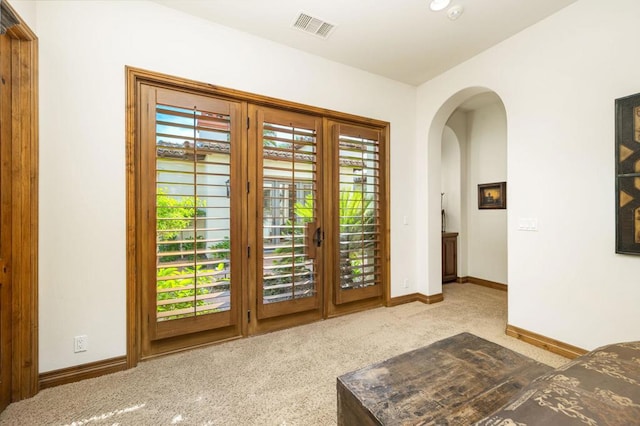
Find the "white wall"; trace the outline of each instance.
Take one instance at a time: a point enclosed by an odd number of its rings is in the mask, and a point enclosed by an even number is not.
[[[468,157],[467,196],[468,252],[467,257],[467,268],[468,276],[500,283],[507,284],[507,210],[479,210],[477,190],[479,184],[507,181],[507,148],[506,119],[503,105],[498,102],[467,112],[468,141],[467,148]]]
[[[437,220],[440,188],[432,186],[430,180],[440,180],[439,140],[436,156],[434,146],[445,120],[462,101],[483,90],[494,90],[504,102],[507,119],[508,242],[509,324],[587,349],[613,341],[640,339],[640,330],[637,326],[640,301],[640,257],[615,254],[614,179],[614,99],[639,92],[640,56],[632,54],[637,50],[637,18],[640,14],[640,3],[635,0],[617,0],[614,7],[604,7],[597,0],[581,0],[418,88],[418,130],[416,180],[428,188],[428,194],[417,192],[416,211],[426,211],[428,228],[419,227],[419,235],[430,238],[427,245],[417,242],[417,256],[429,258],[429,265],[434,265],[439,257],[434,247],[439,239]],[[437,276],[419,264],[415,275],[429,276],[429,281],[417,283],[419,289],[434,289]],[[517,231],[518,218],[538,218],[539,232]]]
[[[28,0],[16,1],[12,0],[10,4],[23,21],[34,31],[37,23],[36,2]]]
[[[447,120],[443,135],[442,144],[451,144],[454,138],[459,150],[459,157],[455,160],[460,164],[457,166],[449,165],[452,161],[449,156],[442,155],[442,174],[449,173],[444,171],[446,168],[454,167],[459,174],[457,181],[460,183],[458,189],[447,184],[447,188],[451,195],[448,200],[454,199],[454,206],[449,206],[449,210],[454,210],[453,214],[456,216],[454,223],[447,227],[448,231],[459,233],[457,240],[457,273],[459,277],[465,277],[469,275],[467,266],[468,252],[468,224],[467,217],[468,201],[467,203],[468,183],[467,185],[469,169],[468,159],[467,124],[467,114],[464,110],[456,109]],[[447,200],[447,205],[451,202]]]
[[[402,84],[316,57],[186,15],[151,2],[141,1],[37,1],[35,30],[40,42],[40,297],[39,347],[41,372],[123,355],[126,351],[125,212],[125,64],[227,87],[391,122],[391,216],[392,296],[415,292],[413,238],[415,233],[413,211],[414,177],[412,168],[406,166],[414,156],[416,88]],[[88,334],[89,351],[73,354],[73,335]],[[408,225],[403,224],[403,215],[408,215]],[[406,277],[410,287],[402,287]]]
[[[478,93],[492,89],[503,99],[507,116],[508,154],[509,323],[586,349],[615,340],[638,339],[637,308],[640,302],[640,258],[614,254],[613,116],[615,98],[639,92],[636,17],[640,15],[640,1],[616,0],[616,7],[604,7],[595,0],[580,0],[562,11],[418,88],[407,86],[219,26],[143,1],[112,2],[38,1],[33,15],[30,3],[17,0],[11,2],[40,36],[40,368],[42,372],[125,354],[125,236],[124,65],[130,65],[246,91],[384,120],[391,121],[391,218],[392,296],[420,291],[425,294],[441,293],[440,248],[440,142],[445,122],[461,102]],[[72,354],[72,337],[78,334],[89,334],[89,352]],[[519,217],[538,217],[539,232],[516,231]],[[216,46],[216,57],[203,54],[211,49],[211,40],[225,40]],[[271,64],[257,69],[255,63]],[[410,287],[401,287],[406,277]]]
[[[442,200],[442,207],[445,211],[446,219],[446,232],[460,232],[462,219],[461,202],[461,191],[462,187],[461,174],[461,155],[462,157],[461,145],[452,129],[447,126],[444,130],[442,137],[442,145],[441,192],[444,193]]]

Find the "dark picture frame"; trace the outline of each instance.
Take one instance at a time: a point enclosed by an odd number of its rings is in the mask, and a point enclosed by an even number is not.
[[[506,199],[507,195],[506,190],[506,182],[499,182],[495,183],[478,184],[478,209],[506,209]]]
[[[616,253],[640,255],[640,93],[615,100],[615,157],[616,165],[615,169],[616,213]]]

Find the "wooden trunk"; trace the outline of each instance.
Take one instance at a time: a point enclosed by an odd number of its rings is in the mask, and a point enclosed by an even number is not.
[[[497,410],[522,388],[534,379],[551,370],[550,367],[501,346],[468,333],[463,333],[341,376],[337,379],[338,425],[442,424],[472,424]]]

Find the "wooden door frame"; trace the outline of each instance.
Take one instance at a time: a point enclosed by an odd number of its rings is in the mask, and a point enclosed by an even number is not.
[[[11,261],[9,271],[12,288],[12,383],[11,390],[13,402],[33,396],[38,392],[38,179],[38,40],[35,34],[5,0],[2,9],[7,10],[17,18],[18,24],[8,29],[6,34],[11,40],[12,84],[11,119],[11,205]]]
[[[255,94],[129,66],[125,66],[126,97],[126,212],[127,234],[126,238],[127,314],[127,368],[135,367],[142,359],[141,329],[143,325],[141,310],[142,285],[139,275],[141,248],[137,243],[140,219],[136,215],[136,198],[139,191],[137,178],[140,171],[135,159],[138,154],[137,141],[140,136],[138,111],[136,104],[141,84],[145,84],[188,92],[201,95],[207,95],[256,105],[323,117],[323,132],[329,131],[328,120],[340,121],[379,128],[384,138],[380,162],[386,167],[380,181],[383,186],[380,194],[384,210],[381,220],[381,238],[383,242],[383,261],[382,274],[384,282],[382,290],[382,294],[379,298],[353,302],[333,308],[328,305],[332,302],[326,297],[323,303],[322,316],[326,318],[350,313],[378,306],[391,306],[390,283],[390,160],[388,145],[390,140],[390,123],[381,120],[368,118]],[[242,336],[263,332],[243,321]],[[248,234],[255,235],[255,229],[249,229],[242,237],[242,245],[249,245]],[[242,302],[242,311],[246,313],[251,305],[247,295]],[[243,222],[247,222],[248,205],[242,204]],[[329,294],[328,286],[333,284],[325,279],[324,295]],[[250,271],[244,283],[256,281]],[[211,344],[211,342],[195,342],[191,349],[198,346]],[[245,256],[243,266],[248,266],[248,260]],[[243,115],[243,121],[247,119],[247,115]],[[255,300],[255,293],[250,296]],[[248,183],[250,178],[246,176]]]

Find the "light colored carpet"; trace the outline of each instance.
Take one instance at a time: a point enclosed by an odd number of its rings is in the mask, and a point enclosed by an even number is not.
[[[448,284],[444,286],[445,301],[430,306],[416,302],[391,308],[379,308],[281,331],[234,341],[148,361],[131,370],[44,390],[33,398],[10,405],[0,416],[0,424],[7,425],[242,425],[336,425],[336,377],[348,372],[464,331],[470,332],[555,367],[566,363],[567,359],[542,350],[505,335],[507,302],[506,293],[470,284]]]

